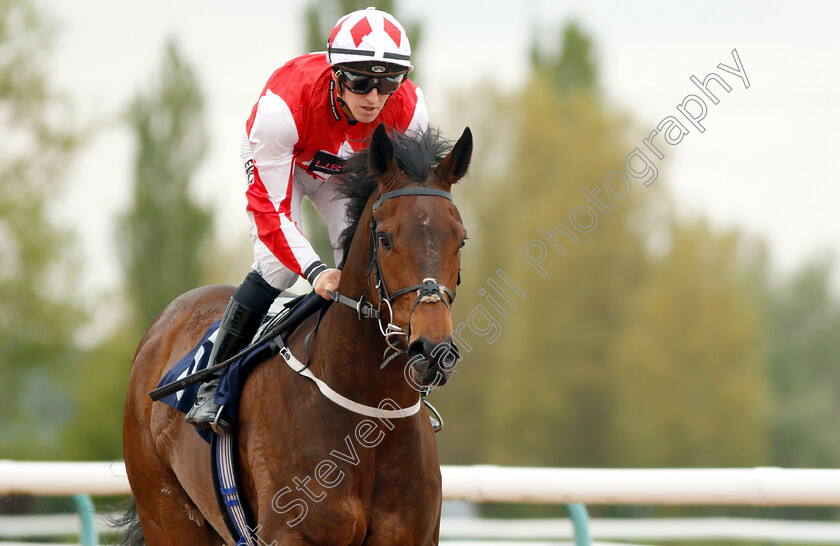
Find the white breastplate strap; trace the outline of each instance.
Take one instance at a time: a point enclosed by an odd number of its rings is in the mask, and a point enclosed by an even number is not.
[[[324,396],[336,404],[352,412],[370,417],[390,419],[403,418],[411,416],[417,413],[421,406],[421,400],[418,394],[418,402],[411,407],[394,410],[387,410],[361,404],[347,398],[336,392],[325,383],[314,375],[309,368],[303,365],[291,352],[287,347],[282,347],[279,352],[282,357],[295,372],[312,380]]]

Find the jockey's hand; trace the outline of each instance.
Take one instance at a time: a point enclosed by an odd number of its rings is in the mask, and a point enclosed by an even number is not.
[[[338,290],[341,274],[341,270],[336,268],[328,269],[318,276],[313,287],[314,291],[320,296],[325,299],[329,299],[328,291],[334,292]]]

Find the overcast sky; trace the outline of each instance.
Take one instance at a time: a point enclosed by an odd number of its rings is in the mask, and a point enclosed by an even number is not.
[[[448,94],[486,78],[511,89],[526,77],[529,46],[536,31],[554,43],[553,31],[574,18],[595,40],[603,87],[610,106],[630,114],[638,130],[631,134],[627,154],[666,116],[677,115],[676,106],[689,94],[699,92],[688,78],[716,71],[732,86],[732,92],[719,94],[720,104],[709,106],[703,133],[693,131],[661,161],[660,177],[684,214],[703,214],[722,227],[737,227],[768,240],[778,268],[785,272],[814,254],[840,251],[838,150],[840,119],[840,8],[832,2],[674,2],[496,1],[427,0],[399,3],[403,19],[422,20],[425,35],[415,63],[422,66],[423,86],[433,121],[448,132],[461,131],[442,119]],[[301,20],[305,2],[196,0],[117,2],[107,0],[41,1],[62,27],[54,58],[56,84],[74,92],[85,115],[111,117],[156,74],[166,36],[174,34],[205,87],[206,111],[211,140],[207,161],[196,180],[195,193],[215,210],[220,230],[248,246],[238,147],[244,121],[270,73],[289,58],[304,52]],[[92,265],[87,283],[112,283],[116,277],[113,218],[127,205],[131,179],[132,146],[127,131],[116,127],[102,131],[75,164],[65,212],[67,221],[81,233]],[[720,63],[735,67],[731,50],[737,49],[751,86],[715,67]]]

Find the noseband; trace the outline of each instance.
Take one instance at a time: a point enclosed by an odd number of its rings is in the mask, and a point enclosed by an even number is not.
[[[396,190],[380,195],[372,206],[370,225],[370,251],[371,261],[366,275],[369,279],[372,270],[379,303],[376,307],[366,301],[363,294],[358,301],[335,292],[329,294],[333,300],[356,309],[359,319],[374,318],[378,320],[380,329],[390,349],[395,352],[382,363],[382,369],[395,357],[408,351],[396,347],[392,339],[397,336],[404,336],[407,340],[410,333],[411,316],[418,303],[433,303],[441,301],[449,308],[455,297],[455,293],[443,284],[432,278],[426,278],[420,283],[390,292],[384,280],[380,263],[376,238],[376,226],[375,211],[387,200],[403,196],[435,196],[453,200],[450,192],[429,188],[418,188],[414,187]],[[399,297],[415,291],[418,293],[410,309],[407,332],[393,322],[392,304]],[[388,308],[389,318],[387,325],[383,327],[381,308],[384,304]],[[460,266],[457,284],[460,284]]]

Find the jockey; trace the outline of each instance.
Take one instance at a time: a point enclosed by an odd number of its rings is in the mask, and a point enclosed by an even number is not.
[[[301,199],[305,196],[310,199],[328,227],[336,264],[341,262],[340,234],[347,225],[346,199],[339,190],[340,172],[344,159],[366,146],[369,137],[380,122],[400,132],[426,129],[429,120],[421,90],[406,77],[411,68],[409,41],[403,28],[391,14],[371,8],[350,13],[338,20],[327,42],[327,51],[303,55],[291,60],[272,74],[247,121],[241,149],[247,181],[246,199],[255,259],[251,270],[230,300],[222,318],[208,367],[225,360],[247,345],[278,294],[303,276],[319,296],[328,300],[328,291],[337,291],[342,271],[325,265],[299,228]],[[232,430],[214,399],[222,371],[199,388],[197,401],[185,418],[188,422],[202,428]]]

